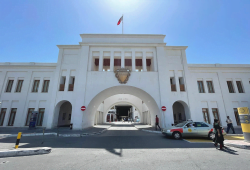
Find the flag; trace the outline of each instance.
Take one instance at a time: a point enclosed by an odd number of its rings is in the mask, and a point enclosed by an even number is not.
[[[117,24],[118,26],[120,24],[123,19],[123,15],[119,20]]]

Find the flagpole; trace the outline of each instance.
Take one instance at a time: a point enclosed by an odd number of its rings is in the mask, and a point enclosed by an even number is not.
[[[122,35],[123,33],[123,14],[122,16]]]

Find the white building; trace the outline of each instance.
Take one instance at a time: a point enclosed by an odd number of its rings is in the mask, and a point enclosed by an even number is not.
[[[113,34],[81,34],[82,41],[77,45],[58,45],[59,51],[57,63],[0,63],[0,96],[1,106],[0,125],[4,127],[26,127],[29,123],[29,113],[34,110],[39,111],[37,125],[49,128],[73,124],[73,129],[80,129],[106,122],[108,113],[111,108],[118,110],[123,107],[127,108],[128,116],[139,116],[141,122],[154,125],[156,114],[160,119],[160,126],[164,127],[191,118],[192,120],[213,122],[214,117],[218,117],[224,126],[227,115],[231,117],[235,126],[238,124],[236,107],[250,107],[250,65],[208,64],[187,64],[186,51],[187,46],[166,46],[164,39],[165,35]],[[119,83],[114,71],[124,67],[130,70],[130,75],[118,73],[122,81],[128,77],[127,83],[123,84]],[[86,111],[81,111],[81,106],[86,106]],[[162,105],[167,107],[166,111],[161,110]]]

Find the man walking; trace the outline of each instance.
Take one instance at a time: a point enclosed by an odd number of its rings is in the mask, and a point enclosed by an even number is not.
[[[234,128],[232,122],[232,121],[228,115],[227,117],[227,121],[226,119],[227,125],[227,134],[229,131],[231,127],[232,130],[234,135],[235,133]]]
[[[161,129],[159,125],[159,119],[156,114],[156,120],[155,127],[157,132],[157,126],[158,126],[160,130],[161,130]]]

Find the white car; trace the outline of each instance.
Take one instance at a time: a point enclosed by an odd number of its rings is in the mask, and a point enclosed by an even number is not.
[[[215,135],[213,125],[208,124],[204,122],[198,122],[186,121],[176,125],[171,128],[167,129],[166,128],[161,130],[164,135],[168,136],[173,137],[176,139],[180,139],[183,137],[206,137],[212,140],[214,139]],[[223,135],[227,135],[226,134],[223,128],[222,127],[222,131]]]

